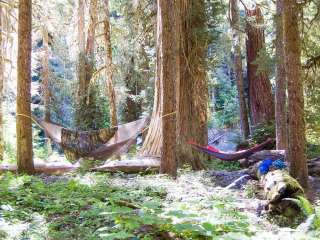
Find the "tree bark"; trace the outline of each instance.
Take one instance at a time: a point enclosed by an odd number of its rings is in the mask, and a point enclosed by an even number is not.
[[[42,83],[43,99],[45,111],[45,121],[50,122],[50,99],[49,80],[49,39],[47,27],[45,25],[42,27],[43,35],[43,51],[42,68],[43,66],[42,75]]]
[[[113,78],[114,66],[112,60],[112,47],[111,42],[110,25],[109,0],[104,0],[105,10],[104,32],[105,38],[106,56],[105,61],[106,59],[106,66],[107,88],[107,95],[109,99],[110,117],[112,126],[117,126],[118,122],[117,117],[116,103],[115,90],[113,84]]]
[[[241,42],[241,34],[239,30],[240,26],[239,21],[239,15],[238,0],[230,0],[231,23],[231,27],[233,28],[233,38],[234,58],[234,62],[235,76],[237,85],[239,104],[240,123],[242,135],[244,139],[247,139],[250,133],[249,126],[248,118],[248,114],[246,102],[244,88],[244,83],[242,69],[242,65]]]
[[[161,79],[161,73],[162,65],[160,47],[157,48],[157,63],[156,68],[155,93],[153,111],[148,133],[141,152],[144,155],[160,156],[161,152],[163,135],[161,130],[164,119],[176,114],[177,120],[177,160],[180,164],[189,163],[194,170],[204,169],[203,160],[207,157],[197,151],[193,150],[186,142],[191,139],[203,145],[207,145],[207,85],[205,67],[205,59],[207,47],[207,40],[205,32],[205,17],[204,1],[184,1],[180,0],[176,2],[176,12],[177,20],[176,31],[178,39],[179,55],[177,62],[177,71],[178,73],[176,85],[176,103],[177,105],[174,112],[167,114],[163,114],[163,83]],[[159,43],[161,36],[158,25],[157,38],[157,42]],[[170,67],[174,68],[175,64]]]
[[[254,18],[254,21],[252,22],[247,21],[246,27],[247,39],[246,43],[247,51],[247,73],[249,85],[249,99],[251,123],[254,125],[272,120],[274,120],[274,102],[271,90],[271,84],[268,78],[268,75],[266,71],[258,71],[258,66],[255,61],[259,55],[259,52],[264,48],[265,42],[264,29],[259,25],[263,25],[263,17],[260,9],[257,5],[254,10],[246,10],[246,14],[248,19]]]
[[[160,41],[161,34],[159,28],[158,17],[157,13],[156,28],[156,41],[157,45],[156,49],[157,53],[156,54],[155,87],[153,107],[153,110],[148,130],[143,146],[140,152],[141,156],[146,156],[161,157],[162,139],[162,114],[163,110],[162,99],[162,82],[160,76],[160,69],[162,68],[161,64],[162,64],[160,56],[160,48],[157,46]]]
[[[5,52],[3,48],[4,48],[2,33],[2,29],[4,28],[2,21],[3,15],[3,11],[1,5],[0,7],[0,161],[2,161],[4,157],[4,144],[3,125],[3,100],[4,76],[4,72],[5,68],[4,63],[4,54]]]
[[[194,150],[185,142],[193,140],[202,145],[207,145],[207,104],[208,92],[205,65],[205,58],[207,50],[207,36],[205,32],[205,24],[206,20],[205,13],[205,4],[203,0],[191,0],[189,1],[178,1],[179,5],[180,29],[181,33],[180,38],[180,76],[177,85],[177,140],[178,146],[177,155],[179,164],[189,163],[194,170],[199,170],[204,168],[203,161],[206,156]]]
[[[31,65],[32,25],[32,0],[19,0],[18,36],[18,49],[17,72],[18,79],[17,86],[17,120],[16,124],[17,138],[17,159],[18,171],[23,173],[32,174],[34,171],[32,144],[32,136],[31,113]]]
[[[50,97],[49,76],[49,36],[47,26],[46,27],[47,22],[47,18],[46,16],[43,20],[42,32],[43,38],[43,45],[42,72],[42,91],[44,107],[45,114],[44,115],[44,119],[47,123],[51,121],[50,106]],[[52,152],[51,143],[50,139],[46,135],[46,142],[48,149],[49,155]]]
[[[168,1],[158,0],[158,30],[159,34],[157,46],[158,46],[160,55],[160,62],[161,62],[159,71],[160,75],[160,80],[162,83],[162,87],[161,91],[163,95],[161,105],[163,106],[162,130],[162,144],[160,172],[169,174],[175,177],[177,173],[176,150],[176,105],[175,86],[179,76],[178,56],[178,37],[179,33],[176,32],[176,7],[174,1]]]
[[[86,69],[85,48],[85,18],[85,8],[84,4],[85,4],[84,0],[78,0],[78,52],[79,50],[78,57],[78,79],[79,83],[78,96],[78,102],[80,103],[82,98],[84,98],[87,92],[86,89],[87,89],[86,78]]]
[[[308,186],[308,174],[307,161],[305,151],[306,144],[305,133],[304,108],[303,81],[301,74],[301,42],[299,28],[299,8],[298,3],[294,0],[283,0],[283,11],[284,36],[286,76],[288,80],[288,115],[289,121],[288,125],[289,133],[288,160],[290,161],[290,173],[293,177],[297,178],[302,187],[307,188]]]
[[[288,143],[287,124],[287,99],[286,95],[287,83],[285,69],[284,55],[283,32],[283,21],[282,17],[283,11],[283,0],[277,0],[276,29],[276,51],[277,65],[276,78],[275,109],[276,131],[276,146],[278,150],[287,150]]]

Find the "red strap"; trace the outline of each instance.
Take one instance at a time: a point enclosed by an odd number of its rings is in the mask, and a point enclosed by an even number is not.
[[[211,146],[207,146],[207,149],[214,152],[220,152],[220,150]]]

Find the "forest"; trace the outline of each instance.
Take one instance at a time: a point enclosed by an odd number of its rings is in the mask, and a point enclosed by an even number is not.
[[[206,240],[287,239],[300,240],[320,238],[320,0],[46,0],[0,0],[0,239],[17,240],[116,240],[121,239],[140,240]]]

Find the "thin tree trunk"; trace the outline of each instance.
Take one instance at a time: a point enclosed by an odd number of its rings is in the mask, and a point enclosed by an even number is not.
[[[242,69],[241,38],[239,28],[240,28],[239,19],[239,15],[238,0],[230,0],[231,24],[232,29],[233,27],[233,36],[234,58],[234,64],[238,94],[239,104],[240,122],[242,135],[244,139],[248,138],[250,132],[249,131],[248,113],[247,108],[245,97],[244,87],[244,83]]]
[[[90,3],[90,7],[89,12],[90,18],[88,32],[86,48],[86,89],[85,89],[87,93],[86,100],[87,103],[91,101],[94,101],[94,99],[90,99],[90,91],[89,93],[90,87],[90,82],[94,71],[95,61],[95,39],[96,27],[98,20],[98,4],[97,0],[91,0]]]
[[[254,125],[272,120],[274,120],[274,102],[271,90],[271,84],[268,78],[268,75],[266,71],[258,71],[258,66],[255,61],[259,55],[260,51],[263,50],[265,43],[264,29],[260,26],[264,23],[263,18],[260,8],[257,6],[252,10],[247,10],[246,13],[247,17],[251,19],[254,17],[256,21],[252,22],[247,21],[246,27],[247,39],[246,43],[247,47],[247,72],[249,84],[249,99],[250,111],[251,123]]]
[[[88,59],[89,57],[89,62],[93,61],[94,59],[95,40],[95,35],[96,31],[95,31],[98,20],[97,10],[98,4],[97,0],[91,0],[90,3],[90,7],[89,11],[90,19],[89,23],[87,40],[86,49],[86,55]]]
[[[276,131],[276,146],[278,150],[287,150],[288,143],[287,124],[287,101],[286,96],[287,82],[286,78],[284,57],[285,57],[284,53],[283,34],[283,21],[282,17],[283,11],[283,0],[277,0],[276,6],[277,4],[276,25],[276,52],[277,64],[276,81],[275,104],[275,109]]]
[[[290,173],[293,177],[297,178],[299,182],[304,188],[308,188],[308,174],[307,161],[305,151],[306,144],[305,133],[304,109],[303,80],[301,76],[301,42],[299,28],[299,8],[298,3],[294,0],[283,0],[283,12],[284,36],[286,76],[288,80],[288,111],[289,125],[288,123],[289,135],[288,158],[290,162]]]
[[[4,91],[3,93],[4,83],[4,72],[5,68],[4,63],[4,58],[5,54],[3,41],[2,30],[4,28],[2,20],[3,16],[3,11],[1,5],[0,7],[0,161],[2,161],[4,157],[4,147],[3,122],[3,101],[4,95],[3,97]]]
[[[105,10],[104,32],[105,38],[106,56],[105,61],[106,59],[106,66],[107,88],[107,95],[109,99],[110,117],[112,126],[117,126],[118,122],[117,118],[116,103],[115,90],[113,84],[113,77],[114,67],[112,61],[112,47],[111,42],[110,27],[109,4],[109,0],[104,0]]]
[[[86,67],[85,46],[85,24],[84,20],[85,16],[85,8],[84,4],[85,4],[84,0],[78,0],[78,52],[79,50],[78,57],[78,79],[79,83],[78,96],[78,102],[81,103],[81,101],[85,96],[87,93],[86,88],[87,90],[86,71]]]
[[[176,113],[175,115],[176,107],[175,86],[177,81],[177,77],[179,77],[178,56],[178,34],[176,26],[176,9],[174,1],[168,1],[158,0],[158,31],[159,35],[157,45],[159,49],[160,58],[159,59],[161,63],[159,64],[160,82],[162,82],[162,98],[161,105],[163,106],[162,131],[162,144],[160,172],[169,174],[175,177],[177,173],[176,150]]]
[[[205,58],[207,50],[207,36],[205,32],[205,4],[203,0],[198,0],[186,1],[180,0],[179,5],[180,29],[181,33],[180,38],[180,79],[177,84],[177,140],[178,146],[177,155],[179,164],[189,163],[194,170],[204,169],[203,160],[207,157],[202,154],[194,150],[186,142],[192,140],[204,145],[207,145],[207,105],[208,93],[205,63]]]
[[[18,171],[30,174],[34,172],[32,145],[32,136],[31,113],[31,48],[32,40],[31,42],[32,26],[32,0],[19,0],[18,36],[18,49],[17,72],[18,79],[17,86],[17,120],[16,124],[17,138],[17,159]]]
[[[42,74],[42,90],[44,106],[44,112],[45,110],[44,119],[45,121],[49,122],[51,121],[50,106],[50,98],[49,77],[49,37],[48,30],[46,25],[47,21],[46,17],[43,21],[42,31],[43,37],[43,48],[42,69],[43,67]],[[50,138],[46,137],[46,142],[48,149],[49,154],[53,153],[52,152],[51,143]]]

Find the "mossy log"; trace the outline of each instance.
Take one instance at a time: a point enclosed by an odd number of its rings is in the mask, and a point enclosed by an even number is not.
[[[259,182],[263,190],[264,197],[268,202],[268,210],[275,213],[283,215],[287,217],[295,217],[301,213],[301,209],[297,206],[295,202],[289,199],[299,199],[300,196],[305,198],[305,194],[303,189],[300,185],[297,180],[292,177],[284,170],[275,170],[269,172],[265,175],[259,176]]]

